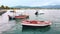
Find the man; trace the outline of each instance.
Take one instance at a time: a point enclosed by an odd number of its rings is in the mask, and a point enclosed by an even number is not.
[[[38,15],[38,11],[36,11],[35,13],[36,17]]]

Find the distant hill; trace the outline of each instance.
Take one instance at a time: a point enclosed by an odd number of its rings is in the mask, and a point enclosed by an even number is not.
[[[11,8],[42,8],[40,7],[36,7],[24,6],[15,6]]]
[[[46,6],[41,6],[37,7],[39,6],[35,7],[25,6],[15,6],[12,8],[60,8],[60,5],[50,5]]]
[[[48,6],[42,6],[42,8],[60,8],[60,5],[50,5]]]

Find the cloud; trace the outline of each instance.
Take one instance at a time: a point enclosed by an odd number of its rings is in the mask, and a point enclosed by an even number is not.
[[[11,6],[15,6],[19,5],[24,6],[40,6],[53,5],[60,5],[60,0],[0,0],[0,5],[4,5]]]
[[[47,1],[43,0],[45,1],[39,0],[35,1],[31,1],[23,2],[22,5],[25,6],[23,5],[28,6],[39,6],[48,5],[52,2],[51,1]],[[21,4],[20,3],[20,5],[21,5]]]

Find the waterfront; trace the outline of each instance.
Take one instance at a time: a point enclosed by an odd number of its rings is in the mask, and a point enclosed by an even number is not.
[[[29,13],[30,17],[29,15],[30,18],[28,19],[33,20],[40,20],[51,21],[52,25],[50,27],[42,28],[22,28],[21,21],[17,19],[18,20],[10,20],[9,22],[9,19],[7,15],[7,12],[5,13],[1,16],[0,17],[0,34],[60,34],[60,18],[59,13],[60,15],[60,10],[41,10],[38,12],[43,12],[45,14],[41,15],[37,15],[39,16],[37,18],[34,14],[35,10],[21,10],[23,11],[27,11],[24,13]]]

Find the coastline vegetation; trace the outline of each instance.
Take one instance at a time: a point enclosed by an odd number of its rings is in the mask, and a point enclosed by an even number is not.
[[[60,9],[60,8],[46,8],[34,7],[29,7],[19,8],[15,8],[7,6],[2,5],[1,4],[0,9]]]

